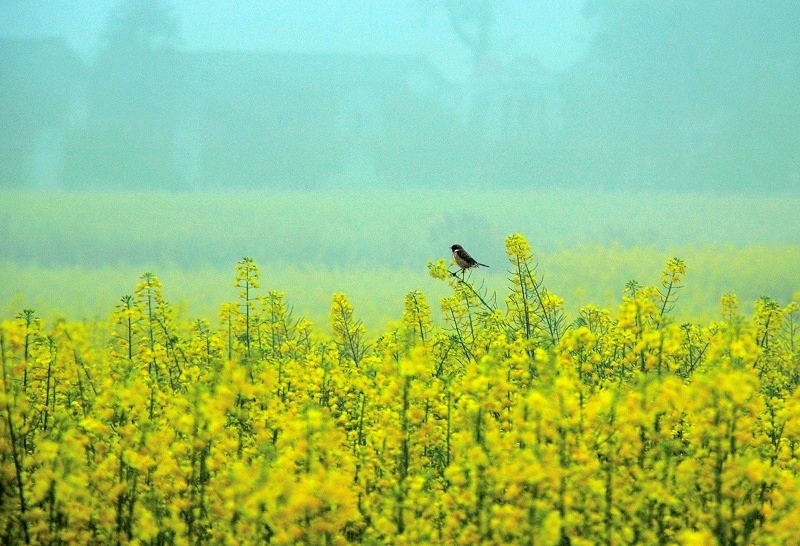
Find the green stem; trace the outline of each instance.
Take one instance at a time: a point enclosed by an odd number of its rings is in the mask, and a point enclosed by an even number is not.
[[[24,490],[22,474],[23,470],[22,457],[17,448],[17,438],[11,414],[11,398],[8,392],[8,387],[9,381],[7,375],[5,356],[5,339],[3,333],[0,331],[0,367],[2,367],[3,383],[6,400],[6,417],[9,434],[11,442],[12,458],[14,464],[20,508],[20,519],[26,544],[30,544],[30,538],[27,521],[27,508]]]

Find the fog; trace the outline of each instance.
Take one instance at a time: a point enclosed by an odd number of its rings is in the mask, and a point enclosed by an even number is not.
[[[800,182],[800,44],[796,36],[799,2],[695,2],[424,0],[367,2],[283,1],[236,3],[142,0],[94,2],[5,0],[0,7],[0,179],[1,188],[171,190],[351,188],[372,187],[567,188],[779,193],[797,193]]]

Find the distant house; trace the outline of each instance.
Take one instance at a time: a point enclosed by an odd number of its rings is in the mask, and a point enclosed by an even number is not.
[[[521,60],[472,83],[472,91],[446,83],[423,56],[324,53],[186,52],[170,49],[123,49],[101,56],[93,67],[87,69],[62,39],[0,40],[0,91],[3,98],[0,129],[0,180],[3,186],[140,189],[154,188],[183,189],[310,187],[369,183],[404,184],[447,184],[475,176],[502,182],[502,176],[528,176],[528,163],[518,161],[560,122],[552,78],[534,61]],[[471,91],[482,118],[476,123],[465,123],[458,112],[460,99]],[[511,172],[504,165],[518,165]]]
[[[424,60],[415,57],[334,54],[205,52],[186,55],[191,92],[191,102],[179,132],[180,165],[194,185],[213,185],[278,186],[319,183],[320,179],[350,171],[375,172],[381,150],[392,137],[392,126],[406,122],[413,97],[430,97],[432,102],[423,107],[436,106],[446,91],[441,79]]]
[[[500,90],[501,99],[496,117],[500,126],[503,140],[523,146],[541,143],[550,139],[559,131],[563,122],[563,110],[557,90],[557,77],[534,59],[529,57],[523,57],[515,60],[505,71]]]
[[[54,188],[62,185],[66,141],[70,131],[84,123],[86,114],[85,91],[86,71],[81,61],[62,38],[18,39],[2,38],[0,42],[0,187],[35,187]]]
[[[145,52],[96,67],[89,76],[88,122],[71,137],[66,170],[67,187],[153,187],[179,189],[299,187],[347,183],[357,177],[372,177],[380,171],[407,168],[395,160],[399,154],[412,157],[411,166],[420,163],[412,156],[421,141],[434,149],[452,133],[448,124],[442,122],[447,89],[433,69],[421,57],[241,52],[170,52],[158,56]],[[433,129],[439,138],[430,138]]]

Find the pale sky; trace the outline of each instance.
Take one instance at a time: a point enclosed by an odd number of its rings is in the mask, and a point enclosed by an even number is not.
[[[319,52],[324,51],[425,55],[450,79],[458,80],[471,72],[469,53],[452,32],[443,0],[375,0],[368,2],[353,0],[271,0],[267,2],[239,2],[227,0],[174,0],[171,4],[178,19],[182,42],[187,49],[285,51]],[[588,48],[598,29],[598,23],[584,17],[583,0],[499,0],[494,3],[492,42],[494,46],[493,61],[506,63],[518,56],[534,56],[544,67],[557,72],[567,70]],[[0,36],[62,36],[88,62],[117,0],[72,1],[68,0],[0,0]]]

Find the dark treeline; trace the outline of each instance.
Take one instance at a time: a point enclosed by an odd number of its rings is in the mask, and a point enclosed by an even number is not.
[[[800,17],[800,3],[719,5],[712,2],[670,4],[600,1],[593,7],[599,30],[586,54],[566,72],[555,74],[527,55],[489,69],[477,59],[474,74],[465,84],[446,81],[424,57],[363,54],[188,51],[181,48],[179,22],[159,1],[124,1],[109,22],[95,61],[88,66],[60,38],[0,39],[0,187],[204,190],[222,188],[311,188],[357,184],[527,187],[546,186],[769,192],[794,191],[800,186],[800,42],[794,38],[793,26]]]

